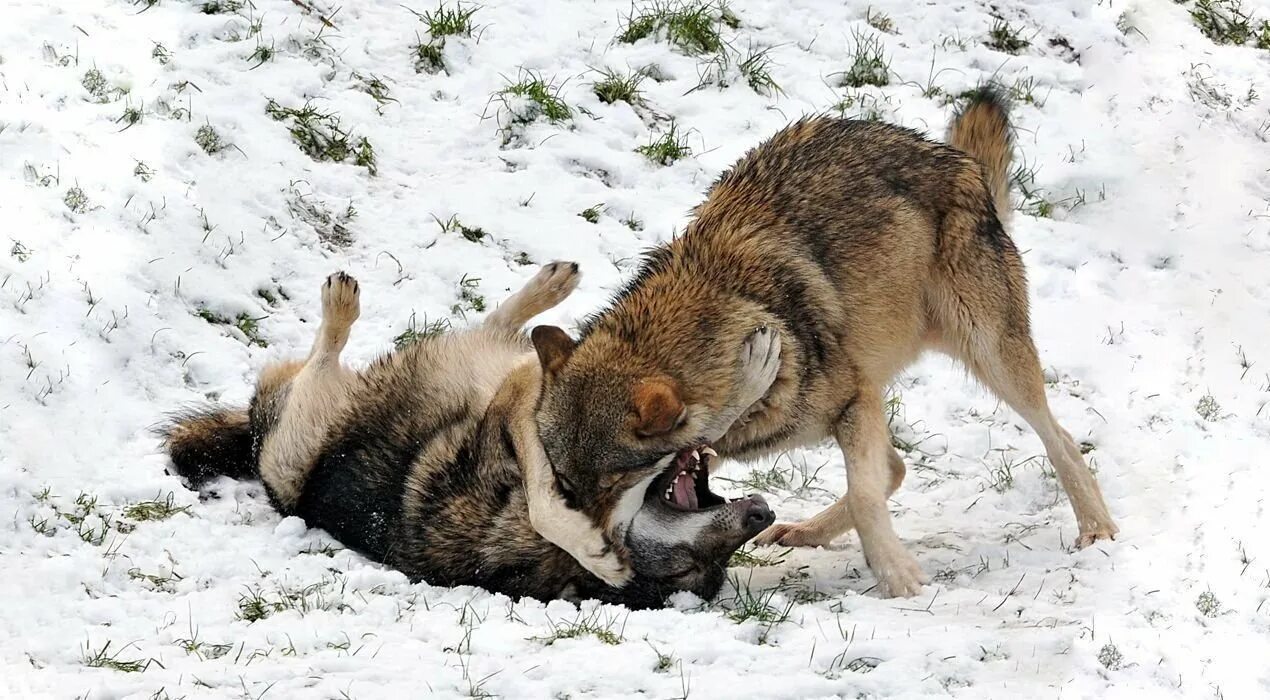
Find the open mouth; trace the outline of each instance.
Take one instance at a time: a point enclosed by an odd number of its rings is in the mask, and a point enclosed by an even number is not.
[[[705,510],[727,504],[729,500],[712,492],[709,488],[709,468],[711,459],[717,457],[717,453],[707,445],[684,449],[677,453],[666,472],[654,482],[652,488],[658,491],[663,501],[669,506],[678,510],[689,511]]]

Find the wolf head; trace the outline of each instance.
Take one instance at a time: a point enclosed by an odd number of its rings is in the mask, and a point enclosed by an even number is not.
[[[543,369],[543,384],[537,414],[539,434],[558,485],[569,506],[583,512],[615,542],[623,542],[635,571],[659,578],[666,588],[691,591],[712,598],[723,581],[728,559],[739,546],[772,523],[774,514],[761,497],[753,496],[730,501],[711,492],[708,481],[714,451],[703,445],[697,420],[689,414],[681,384],[635,356],[602,342],[579,345],[563,331],[553,327],[538,327],[531,335]]]

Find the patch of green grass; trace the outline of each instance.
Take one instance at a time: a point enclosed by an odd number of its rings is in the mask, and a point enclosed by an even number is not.
[[[355,72],[352,77],[360,82],[362,87],[362,91],[369,95],[377,103],[380,108],[391,102],[394,103],[399,101],[391,96],[391,92],[387,83],[377,76],[373,75],[368,76],[364,76]]]
[[[592,90],[599,100],[606,104],[612,104],[618,102],[625,102],[633,107],[643,105],[643,97],[639,86],[648,76],[642,71],[638,70],[627,74],[611,69],[600,71],[601,78],[592,84]]]
[[[330,595],[338,580],[324,579],[319,582],[298,588],[281,585],[271,594],[265,593],[259,587],[249,588],[240,596],[237,605],[236,619],[253,622],[268,618],[276,613],[291,610],[298,611],[302,616],[317,610],[330,611],[342,611],[349,608],[341,601],[334,598]]]
[[[1216,44],[1229,45],[1243,45],[1254,36],[1251,15],[1244,10],[1240,0],[1197,0],[1189,12],[1194,23],[1204,35]]]
[[[476,243],[486,238],[488,234],[482,228],[468,226],[463,223],[454,215],[443,221],[434,215],[433,218],[441,230],[441,234],[457,233],[470,242]]]
[[[852,89],[847,91],[843,98],[831,107],[841,117],[877,122],[884,120],[890,105],[890,98],[884,95],[880,96],[866,92]]]
[[[153,664],[163,667],[156,659],[125,659],[120,656],[132,645],[126,645],[113,653],[109,652],[112,642],[107,641],[100,649],[94,650],[87,641],[82,649],[82,661],[85,666],[92,668],[103,668],[128,673],[137,673],[146,671]]]
[[[81,188],[77,186],[73,186],[65,192],[63,199],[65,205],[72,213],[81,214],[87,211],[91,202],[88,197]]]
[[[664,166],[668,166],[682,159],[692,155],[692,151],[687,142],[687,137],[679,130],[675,121],[671,120],[667,130],[661,137],[651,140],[649,144],[637,147],[635,151],[654,163]]]
[[[1220,614],[1221,610],[1221,603],[1212,591],[1205,591],[1200,593],[1195,602],[1196,609],[1205,617],[1213,618]]]
[[[465,273],[458,283],[459,293],[459,301],[451,307],[451,314],[465,317],[468,311],[473,311],[478,313],[486,311],[487,305],[484,296],[478,292],[480,279],[468,277]]]
[[[444,51],[448,36],[471,37],[478,27],[472,22],[472,18],[480,8],[470,6],[466,8],[459,2],[452,9],[442,1],[435,10],[419,12],[409,10],[426,26],[427,40],[419,37],[411,49],[415,57],[415,68],[417,72],[436,73],[445,70]]]
[[[1221,416],[1221,408],[1214,396],[1210,394],[1206,394],[1199,399],[1195,407],[1196,412],[1203,420],[1211,422],[1218,420]]]
[[[1016,79],[1011,85],[1009,89],[1009,93],[1012,100],[1016,102],[1034,105],[1038,108],[1043,108],[1045,103],[1045,97],[1038,98],[1036,94],[1037,86],[1035,76],[1027,76]]]
[[[739,624],[753,620],[761,625],[758,640],[758,644],[765,644],[772,630],[778,625],[788,620],[795,602],[791,600],[782,606],[775,601],[775,597],[782,589],[777,587],[755,591],[751,588],[749,576],[744,582],[737,576],[731,576],[730,581],[735,592],[731,598],[719,600],[716,605],[724,610],[724,615],[729,619]]]
[[[645,640],[653,650],[656,657],[656,661],[653,670],[655,672],[665,672],[674,667],[678,659],[673,653],[663,653],[649,642]]]
[[[251,70],[258,68],[265,63],[274,59],[275,51],[273,44],[267,45],[258,42],[256,47],[251,54],[246,57],[246,61],[255,63]]]
[[[32,250],[20,241],[14,239],[10,252],[11,257],[15,258],[20,262],[26,262],[30,257],[32,253]]]
[[[105,543],[107,536],[112,532],[127,534],[133,531],[134,525],[117,521],[112,513],[99,507],[96,496],[82,492],[77,495],[72,510],[62,510],[47,488],[35,497],[37,501],[46,505],[53,510],[55,522],[50,523],[49,519],[32,517],[27,521],[37,533],[49,536],[56,534],[59,525],[72,530],[81,541],[94,546],[99,546]]]
[[[724,22],[724,16],[739,23],[739,18],[730,12],[724,13],[717,5],[696,0],[670,1],[655,0],[643,4],[626,16],[617,37],[619,43],[633,43],[649,37],[668,42],[691,56],[716,52],[724,47],[718,27]]]
[[[784,563],[786,557],[792,550],[788,549],[777,554],[767,555],[758,554],[756,548],[744,549],[736,550],[729,561],[728,567],[748,568],[777,566]]]
[[[839,86],[857,88],[867,85],[880,87],[888,85],[890,81],[890,60],[886,57],[883,45],[879,36],[869,32],[853,31],[852,35],[853,45],[850,51],[851,64],[847,70],[840,74]]]
[[[140,522],[164,520],[177,514],[189,512],[190,506],[177,506],[174,501],[174,494],[170,492],[165,497],[139,502],[125,506],[122,510],[123,517]]]
[[[255,345],[263,348],[268,347],[268,343],[260,334],[258,322],[268,316],[256,318],[244,313],[240,313],[236,318],[233,325],[247,338],[248,345]]]
[[[504,112],[508,115],[509,123],[502,126],[510,138],[510,130],[517,126],[522,126],[541,119],[553,124],[564,122],[572,118],[572,108],[559,96],[564,84],[542,78],[540,74],[522,68],[515,81],[506,78],[507,85],[491,97],[502,104]]]
[[[632,231],[641,231],[645,228],[643,223],[633,212],[621,220],[622,224]]]
[[[126,572],[130,579],[147,582],[151,584],[156,591],[171,593],[175,590],[174,584],[184,578],[175,571],[167,574],[148,574],[144,572],[139,568],[133,567]]]
[[[1097,659],[1101,665],[1111,671],[1119,670],[1123,664],[1123,656],[1114,643],[1108,642],[1098,652]]]
[[[416,72],[434,74],[443,71],[445,67],[443,50],[444,46],[444,40],[431,39],[425,40],[419,39],[410,48],[415,57],[414,65]]]
[[[201,12],[208,15],[238,13],[244,6],[243,0],[206,0],[200,7]]]
[[[866,23],[878,31],[889,34],[898,34],[896,26],[892,19],[884,13],[880,12],[874,12],[873,8],[869,7],[866,11]]]
[[[115,121],[115,123],[124,125],[122,130],[126,130],[131,127],[142,121],[144,113],[142,108],[130,105],[127,105],[121,115]]]
[[[264,111],[272,118],[286,123],[293,140],[302,151],[317,161],[343,162],[351,158],[356,165],[366,168],[371,176],[377,173],[376,160],[373,147],[367,138],[357,136],[342,127],[340,118],[333,113],[320,111],[309,101],[299,108],[284,107],[270,98]]]
[[[988,37],[983,43],[993,49],[1009,54],[1016,55],[1028,47],[1031,41],[1023,37],[1023,27],[1015,27],[1003,18],[996,18],[989,30]]]
[[[297,219],[311,226],[322,243],[332,249],[346,248],[354,241],[354,235],[349,227],[357,212],[350,201],[342,211],[333,211],[327,203],[319,198],[310,190],[301,189],[298,182],[292,182],[286,199],[289,211]]]
[[[102,72],[96,68],[91,68],[84,73],[81,79],[81,85],[93,98],[99,101],[104,101],[108,99],[107,95],[109,88],[109,83]]]
[[[408,321],[407,328],[393,339],[394,348],[401,350],[419,341],[441,336],[450,330],[451,324],[448,319],[443,318],[430,321],[425,317],[421,325],[416,322],[416,316],[412,313]]]
[[[1256,37],[1254,45],[1257,49],[1266,50],[1270,50],[1270,20],[1262,20],[1260,23],[1256,32]]]
[[[217,644],[198,641],[196,632],[192,638],[174,640],[175,644],[185,651],[187,655],[194,655],[203,660],[214,660],[223,657],[233,649],[234,645],[230,644]]]
[[[453,8],[448,7],[445,2],[440,2],[435,10],[419,12],[411,11],[421,21],[426,25],[426,31],[434,38],[440,38],[448,36],[458,36],[471,37],[477,27],[472,21],[473,16],[479,11],[480,7],[470,6],[466,8],[460,2],[456,2]]]
[[[231,319],[215,312],[205,307],[201,307],[195,310],[194,314],[211,324],[217,325],[232,326],[240,331],[246,339],[248,345],[256,345],[260,347],[268,347],[268,343],[260,334],[258,322],[268,316],[255,318],[245,312],[238,314],[235,318]]]
[[[601,620],[598,608],[587,614],[579,613],[573,621],[559,623],[549,619],[550,633],[540,637],[531,637],[530,641],[537,641],[549,646],[560,640],[573,639],[590,636],[607,645],[620,645],[623,641],[622,628],[617,625],[618,619],[614,616]]]
[[[605,209],[604,204],[599,204],[586,208],[577,215],[592,224],[595,224],[599,222],[601,216]]]
[[[170,61],[172,57],[172,52],[161,43],[155,42],[154,46],[151,53],[151,57],[155,59],[160,65],[167,65]]]
[[[208,155],[213,155],[225,149],[227,146],[223,141],[216,129],[209,124],[204,124],[197,129],[194,140],[197,145]]]
[[[760,49],[750,47],[748,51],[737,63],[737,67],[742,77],[751,88],[760,95],[771,96],[782,92],[780,85],[770,76],[770,70],[772,63],[769,56],[770,48]]]

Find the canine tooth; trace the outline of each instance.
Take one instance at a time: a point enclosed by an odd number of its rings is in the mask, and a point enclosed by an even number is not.
[[[699,461],[700,459],[700,454],[698,450],[694,449],[692,453],[692,457],[694,461]]]
[[[707,446],[703,446],[699,450],[701,454],[707,455],[713,457],[717,457],[718,453],[711,447]]]

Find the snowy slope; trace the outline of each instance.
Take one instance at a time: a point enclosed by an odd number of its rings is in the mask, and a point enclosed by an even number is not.
[[[1166,1],[997,3],[1000,13],[1031,42],[1016,57],[983,45],[994,21],[986,2],[735,0],[722,36],[741,52],[767,48],[779,94],[759,95],[741,79],[696,90],[704,61],[656,40],[614,43],[629,3],[490,0],[475,14],[476,36],[446,41],[443,73],[416,72],[411,46],[429,38],[423,23],[396,2],[348,2],[323,26],[331,5],[265,0],[219,15],[186,0],[73,2],[0,0],[0,565],[0,695],[16,697],[170,698],[600,697],[1254,697],[1270,695],[1270,472],[1270,109],[1270,51],[1213,44],[1181,6]],[[346,268],[363,282],[363,313],[346,356],[364,363],[415,322],[479,317],[475,296],[492,305],[549,259],[576,259],[586,275],[581,290],[544,320],[568,324],[599,307],[648,245],[668,239],[722,168],[790,120],[856,97],[846,114],[865,110],[939,136],[951,110],[945,99],[991,76],[1018,87],[1019,156],[1026,172],[1012,229],[1030,268],[1036,333],[1058,418],[1089,450],[1123,537],[1074,553],[1075,522],[1032,433],[943,358],[926,359],[899,382],[894,427],[908,448],[909,478],[893,500],[897,529],[935,580],[918,600],[880,600],[853,536],[824,551],[761,550],[718,601],[678,600],[678,610],[630,613],[621,608],[516,602],[475,589],[414,585],[270,509],[258,485],[225,482],[205,501],[167,475],[148,427],[176,405],[209,397],[242,402],[265,361],[306,352],[325,274]],[[846,488],[840,453],[828,445],[762,464],[728,466],[728,477],[764,485],[783,519],[811,516]],[[373,145],[377,175],[353,162],[315,162],[265,110],[270,99],[287,108],[312,104]],[[510,114],[490,97],[525,69],[557,82],[573,114],[567,123],[534,122],[503,141]],[[662,80],[644,81],[645,109],[603,103],[592,93],[593,69],[652,66]],[[841,88],[856,32],[876,34],[890,62],[887,87]],[[672,116],[695,155],[663,168],[632,151],[666,132]],[[1270,2],[1248,0],[1244,10],[1270,20]],[[205,153],[210,126],[223,148]],[[596,224],[578,214],[604,204]]]

